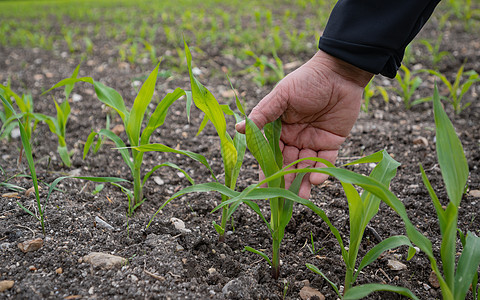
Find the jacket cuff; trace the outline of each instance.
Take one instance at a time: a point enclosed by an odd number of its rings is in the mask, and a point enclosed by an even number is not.
[[[401,56],[382,48],[358,44],[337,40],[322,36],[319,42],[319,49],[331,55],[357,67],[371,73],[383,75],[390,78],[394,78],[401,64]]]

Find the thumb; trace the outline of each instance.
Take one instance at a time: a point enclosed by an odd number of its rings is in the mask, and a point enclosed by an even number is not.
[[[281,93],[282,87],[281,88],[282,82],[280,82],[277,86],[256,105],[252,110],[248,117],[256,124],[259,129],[262,129],[266,124],[274,121],[277,119],[283,114],[287,107],[286,97],[280,95],[286,95],[285,93]],[[240,133],[245,134],[245,121],[241,121],[235,125],[235,129]]]

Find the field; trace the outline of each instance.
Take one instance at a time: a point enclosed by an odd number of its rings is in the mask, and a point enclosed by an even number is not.
[[[210,122],[199,132],[205,114],[193,104],[187,119],[189,93],[192,89],[184,40],[192,51],[192,73],[221,103],[236,111],[236,94],[249,112],[281,79],[307,61],[317,50],[318,41],[335,1],[312,0],[280,1],[143,1],[106,0],[70,1],[0,1],[0,95],[10,100],[27,132],[40,188],[36,199],[33,178],[17,121],[5,105],[0,108],[2,128],[0,151],[0,299],[306,299],[306,291],[320,292],[327,300],[339,298],[328,281],[305,266],[311,263],[343,291],[346,268],[338,240],[318,214],[296,202],[280,248],[281,267],[279,280],[272,278],[269,264],[258,254],[243,250],[247,246],[272,257],[272,237],[263,219],[247,205],[240,205],[225,225],[224,243],[219,241],[218,229],[211,222],[220,223],[221,209],[211,213],[223,200],[217,192],[188,193],[172,200],[153,217],[163,203],[189,185],[229,181],[217,129]],[[458,230],[480,235],[480,48],[480,3],[476,0],[443,0],[405,54],[404,65],[395,80],[377,75],[366,88],[360,117],[341,149],[336,165],[340,166],[384,149],[400,165],[389,189],[402,202],[414,227],[432,242],[435,258],[441,262],[442,237],[434,204],[422,180],[421,163],[444,208],[449,201],[438,160],[432,98],[436,82],[444,108],[462,144],[470,172],[458,211]],[[144,108],[149,116],[168,93],[184,95],[169,107],[164,123],[153,132],[149,142],[165,144],[170,150],[143,153],[143,175],[159,164],[169,163],[154,171],[140,193],[132,183],[140,176],[129,159],[121,156],[126,150],[114,139],[125,141],[124,147],[134,147],[121,116],[97,96],[99,87],[108,86],[119,92],[129,110],[144,82],[157,78],[151,102]],[[420,299],[447,299],[433,276],[430,261],[423,250],[407,261],[407,245],[385,251],[359,274],[355,284],[382,283],[407,288]],[[348,251],[350,230],[349,207],[342,184],[333,177],[313,189],[310,201],[323,210],[338,231]],[[357,264],[372,247],[391,236],[407,234],[402,218],[383,201],[361,239]],[[247,148],[235,189],[240,192],[258,181],[259,163]],[[85,257],[95,251],[123,258],[112,266],[96,266]],[[57,82],[69,78],[91,77],[93,82],[76,82],[69,94],[63,86],[50,90]],[[374,292],[365,299],[403,299],[407,297],[389,292]],[[356,173],[369,175],[375,163],[343,167]],[[40,249],[23,253],[17,244],[37,239]],[[234,137],[235,116],[226,115],[227,135]],[[259,210],[270,219],[269,201],[257,200]],[[463,248],[460,234],[452,241],[457,260]],[[479,299],[476,285],[468,290],[466,299]],[[198,158],[181,151],[185,150],[204,156],[212,172]],[[92,130],[102,137],[102,144],[96,144]],[[138,123],[149,128],[142,115]],[[83,149],[92,142],[88,155]]]

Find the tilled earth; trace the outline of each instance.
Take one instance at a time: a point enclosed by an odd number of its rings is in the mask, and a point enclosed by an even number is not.
[[[73,179],[63,180],[47,201],[48,186],[42,185],[41,198],[46,211],[46,236],[42,232],[39,222],[20,208],[17,202],[36,212],[35,197],[22,192],[16,194],[0,185],[0,280],[14,281],[13,287],[0,293],[0,298],[17,299],[300,299],[308,285],[330,299],[336,299],[336,295],[326,281],[306,268],[305,263],[313,263],[336,284],[342,285],[345,269],[337,242],[326,225],[312,211],[297,205],[283,241],[281,279],[271,279],[268,264],[257,255],[242,251],[246,245],[270,253],[271,242],[266,225],[247,206],[238,208],[225,243],[219,243],[211,221],[219,221],[219,213],[209,213],[221,201],[218,194],[191,194],[174,200],[157,215],[147,230],[146,225],[160,205],[188,182],[174,170],[162,167],[145,186],[146,201],[131,217],[127,216],[127,196],[108,183],[100,193],[93,195],[95,184]],[[388,104],[375,97],[368,114],[362,113],[339,155],[338,165],[385,148],[401,165],[390,188],[403,201],[413,224],[431,240],[437,254],[440,246],[440,236],[433,205],[422,183],[418,164],[422,163],[442,202],[447,201],[435,152],[435,132],[431,103],[421,104],[407,111],[394,95]],[[86,84],[77,84],[71,102],[72,112],[67,129],[67,144],[74,153],[72,168],[63,167],[56,151],[57,139],[40,123],[32,139],[38,177],[46,184],[65,174],[85,176],[114,176],[132,179],[122,159],[111,144],[104,145],[97,154],[82,159],[83,145],[91,130],[104,128],[108,110],[95,98],[93,88]],[[60,51],[29,50],[3,47],[0,51],[0,80],[3,84],[11,76],[13,90],[20,92],[30,91],[35,101],[35,111],[55,116],[51,94],[61,99],[61,91],[40,95],[57,82],[69,76],[80,59]],[[479,234],[480,186],[480,104],[478,83],[464,98],[473,104],[459,115],[454,115],[450,106],[445,105],[464,146],[470,170],[467,192],[462,201],[458,227]],[[406,247],[386,253],[362,272],[357,283],[381,282],[410,288],[420,299],[440,299],[440,291],[430,279],[430,264],[422,252],[406,262]],[[193,109],[190,123],[186,119],[184,101],[177,101],[171,108],[165,124],[153,136],[153,141],[203,154],[221,177],[222,170],[219,143],[212,125],[196,137],[202,117],[198,110]],[[97,42],[98,53],[83,62],[79,76],[90,76],[118,90],[130,106],[136,94],[134,83],[150,73],[150,65],[132,66],[112,59],[111,44]],[[232,102],[228,82],[220,70],[225,65],[239,72],[251,63],[218,54],[220,50],[213,48],[193,58],[201,73],[199,78],[223,103]],[[346,239],[349,231],[348,206],[339,181],[331,179],[314,189],[311,200],[323,209]],[[446,35],[454,41],[445,46],[454,55],[443,62],[440,69],[451,77],[467,57],[466,70],[479,70],[480,44],[467,33],[452,28]],[[363,239],[360,258],[381,239],[405,233],[401,220],[390,208],[383,204]],[[198,183],[211,180],[208,171],[198,163],[177,155],[147,153],[144,165],[146,171],[161,162],[170,161],[182,166]],[[3,182],[14,175],[29,174],[24,161],[18,163],[20,138],[0,141]],[[250,108],[273,87],[256,87],[250,75],[232,75],[232,81]],[[166,79],[158,78],[157,98],[178,87],[189,89],[188,73],[175,73]],[[242,189],[258,179],[258,167],[248,152],[237,188]],[[84,257],[93,252],[116,255],[125,259],[110,268],[94,266]],[[38,238],[42,238],[43,246],[35,251],[24,253],[16,245]],[[434,79],[422,73],[423,82],[417,97],[431,96]],[[29,179],[19,176],[7,182],[29,189],[32,185]],[[284,61],[294,66],[312,55],[305,53],[299,57],[283,56]],[[368,299],[401,299],[396,295],[376,292]],[[389,259],[405,263],[406,269],[392,270],[388,265]],[[375,81],[388,87],[395,85],[394,81],[379,77]],[[357,166],[350,169],[367,174],[372,166]],[[111,127],[121,124],[120,118],[112,113]],[[433,35],[433,23],[421,33],[425,36]],[[262,203],[261,208],[268,216],[268,206]],[[316,253],[310,250],[313,236]],[[419,60],[417,67],[429,67]],[[228,119],[232,132],[234,119]],[[422,58],[422,47],[416,48]]]

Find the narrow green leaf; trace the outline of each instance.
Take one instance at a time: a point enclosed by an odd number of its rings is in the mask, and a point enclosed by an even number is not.
[[[274,154],[268,142],[265,138],[262,133],[258,128],[255,123],[248,118],[246,118],[246,137],[247,145],[250,151],[258,162],[262,170],[267,177],[277,172],[279,168],[275,160]],[[271,186],[280,186],[280,179],[272,181]]]
[[[266,254],[251,247],[247,246],[245,246],[244,249],[244,251],[248,251],[259,255],[268,262],[270,266],[272,266],[272,262],[271,261]]]
[[[156,68],[152,71],[146,80],[143,84],[138,94],[135,99],[127,122],[126,123],[125,130],[130,140],[132,146],[138,146],[140,143],[140,133],[142,126],[146,110],[152,99],[155,89],[158,74],[159,64],[157,64]]]
[[[357,269],[354,280],[355,281],[358,275],[363,268],[367,266],[374,261],[384,252],[388,250],[393,249],[405,245],[407,245],[413,248],[413,246],[407,236],[392,236],[382,241],[370,250],[367,253],[363,258],[360,264]]]
[[[151,175],[157,170],[162,167],[170,167],[179,171],[184,174],[186,178],[192,185],[195,184],[193,179],[191,178],[189,174],[177,165],[173,163],[167,162],[166,162],[156,166],[144,176],[142,186],[145,185],[146,182]]]
[[[480,238],[476,236],[471,232],[467,232],[466,243],[463,250],[458,262],[457,270],[455,276],[455,299],[465,299],[466,294],[474,278],[475,274],[477,274],[480,263]],[[477,287],[473,286],[473,290]]]
[[[365,297],[374,292],[380,291],[384,291],[393,292],[407,297],[411,299],[418,299],[413,292],[406,288],[384,284],[366,284],[362,285],[353,287],[346,291],[342,298],[344,300],[350,300],[361,299]]]
[[[85,159],[90,149],[92,144],[93,144],[94,139],[98,134],[97,132],[93,131],[92,131],[87,138],[86,142],[85,142],[83,154],[83,159]]]
[[[167,94],[157,106],[152,114],[149,119],[147,125],[143,131],[141,137],[140,146],[148,143],[153,132],[159,127],[164,124],[166,116],[171,105],[182,96],[186,95],[183,89],[178,88],[173,92]]]
[[[434,112],[436,128],[436,143],[438,160],[449,198],[455,205],[458,209],[463,194],[468,175],[468,166],[462,145],[451,122],[443,109],[439,98],[438,89],[435,85],[434,94]]]
[[[152,144],[143,145],[136,147],[131,147],[134,149],[140,152],[148,152],[153,151],[173,153],[184,155],[203,164],[211,173],[212,177],[216,180],[214,173],[209,164],[204,156],[193,152],[181,150],[177,150],[169,147],[165,145],[157,143]]]
[[[335,291],[338,296],[343,299],[343,298],[339,291],[337,286],[330,280],[315,266],[307,263],[306,266],[309,269],[315,273],[323,277],[332,287]]]
[[[434,205],[437,215],[442,236],[445,231],[445,227],[447,222],[445,212],[443,209],[442,205],[439,200],[424,170],[422,165],[420,164],[420,168],[424,185],[425,185]]]
[[[169,199],[164,202],[152,217],[148,223],[147,228],[148,228],[155,217],[167,204],[176,198],[189,193],[196,192],[210,192],[215,191],[227,196],[231,198],[236,196],[240,193],[230,189],[224,185],[217,182],[212,182],[210,183],[198,184],[184,188],[173,195]]]

